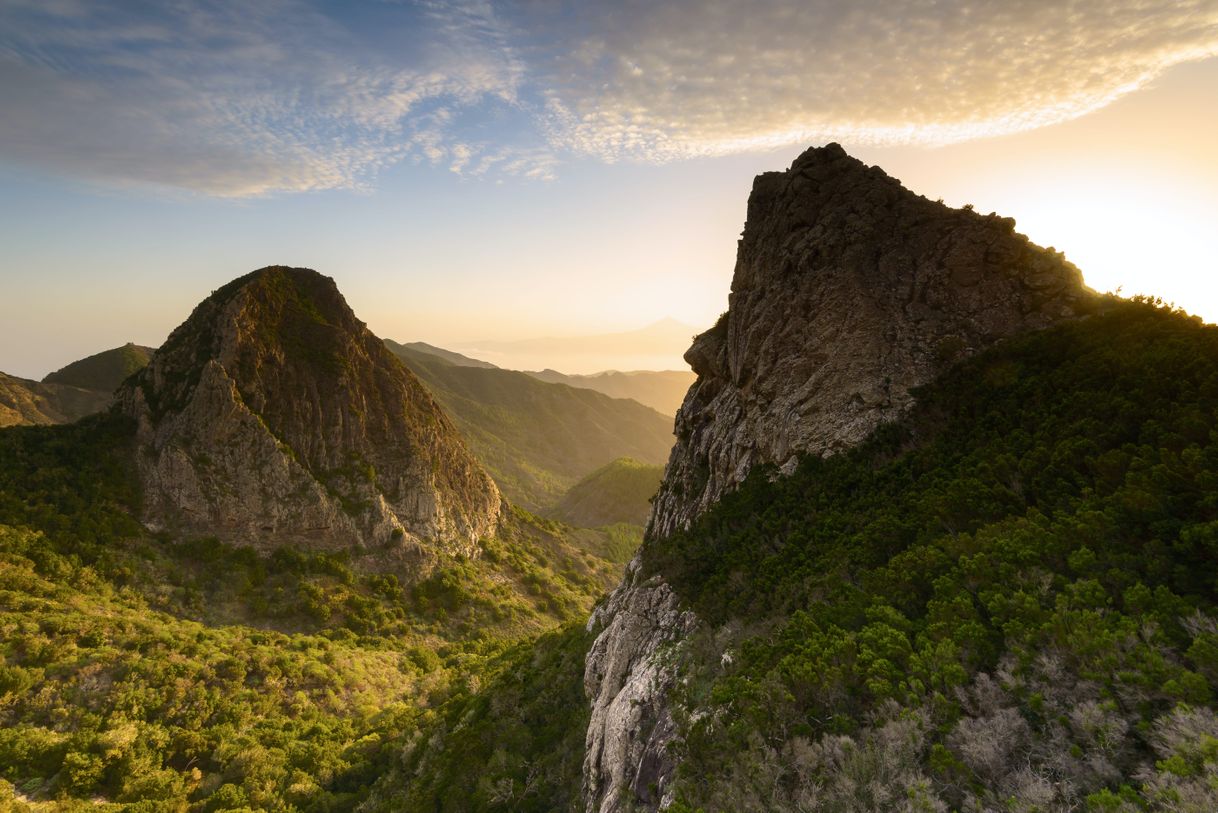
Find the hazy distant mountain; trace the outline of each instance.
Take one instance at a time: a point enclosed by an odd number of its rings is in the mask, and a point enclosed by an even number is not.
[[[561,369],[583,374],[607,370],[638,369],[680,369],[685,367],[682,357],[698,328],[668,318],[636,330],[595,335],[548,337],[509,341],[489,340],[456,344],[457,348],[478,358],[490,360],[498,366],[514,369]]]
[[[664,463],[673,443],[672,418],[632,400],[612,398],[596,391],[540,381],[523,372],[456,365],[434,354],[422,353],[398,344],[397,356],[426,383],[509,499],[534,511],[553,505],[576,481],[611,461],[626,456],[656,465]]]
[[[679,408],[689,388],[697,377],[689,370],[643,371],[618,372],[609,371],[587,375],[569,375],[550,369],[540,371],[529,371],[528,374],[543,381],[596,390],[615,398],[631,398],[655,409],[663,414],[674,415]]]
[[[417,342],[399,343],[389,339],[383,340],[389,349],[396,354],[400,351],[405,350],[436,356],[457,366],[472,367],[487,369],[497,369],[496,365],[466,356],[462,354],[442,348],[423,342]]]
[[[547,514],[566,523],[581,527],[599,527],[616,523],[627,523],[642,526],[646,524],[650,510],[650,500],[659,488],[663,473],[663,466],[646,464],[629,458],[620,458],[595,471],[573,486]]]
[[[87,389],[55,383],[45,383],[14,377],[0,372],[0,427],[20,425],[42,425],[68,423],[104,409],[112,402],[112,392]]]
[[[44,377],[43,382],[68,385],[111,393],[128,377],[147,365],[155,349],[129,343],[121,347],[104,351],[72,363]]]

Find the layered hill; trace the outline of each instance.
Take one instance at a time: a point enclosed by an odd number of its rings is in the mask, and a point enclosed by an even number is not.
[[[82,388],[65,384],[39,382],[15,377],[0,373],[0,427],[27,425],[42,425],[68,423],[105,409],[113,399],[112,391],[104,391]]]
[[[691,372],[678,370],[652,371],[645,370],[624,372],[610,371],[586,375],[570,375],[548,369],[527,373],[539,380],[595,390],[615,398],[630,398],[650,407],[665,415],[672,415],[676,413],[696,376]]]
[[[399,343],[392,340],[386,339],[385,344],[393,352],[398,355],[411,353],[435,356],[455,365],[460,366],[476,367],[486,369],[498,369],[496,365],[480,360],[424,342],[415,342]]]
[[[398,344],[396,354],[427,385],[511,501],[535,511],[551,507],[575,482],[619,457],[630,457],[652,465],[662,464],[673,444],[671,420],[633,400],[611,398],[597,392],[539,381],[522,372],[455,365],[431,353],[416,352]]]
[[[45,425],[69,423],[104,410],[113,402],[114,393],[123,380],[147,364],[153,349],[130,344],[105,351],[73,363],[47,376],[40,382],[0,374],[0,427],[23,425]]]
[[[157,352],[148,366],[124,384],[118,395],[122,412],[138,422],[139,465],[144,495],[143,519],[148,525],[186,536],[214,536],[233,543],[269,549],[284,544],[335,550],[413,542],[436,548],[473,552],[496,527],[502,501],[495,483],[465,447],[455,427],[426,389],[354,315],[330,279],[308,269],[269,267],[232,281],[203,301]]]
[[[546,515],[575,526],[591,528],[621,523],[644,526],[650,514],[650,501],[659,488],[663,473],[663,466],[645,464],[629,458],[620,458],[599,469],[576,483]]]

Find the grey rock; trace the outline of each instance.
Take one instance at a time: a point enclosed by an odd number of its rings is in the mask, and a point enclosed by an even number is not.
[[[589,631],[600,630],[586,658],[584,685],[586,694],[594,700],[585,743],[584,792],[588,813],[609,813],[637,805],[655,807],[661,803],[674,766],[668,747],[676,731],[666,698],[675,676],[666,659],[666,644],[678,642],[693,629],[696,619],[691,612],[680,610],[675,592],[659,578],[642,579],[637,556],[628,567],[625,580],[594,613],[588,624]]]
[[[911,389],[931,381],[943,368],[1004,338],[1087,313],[1096,307],[1097,296],[1083,285],[1080,271],[1056,252],[1039,248],[1014,231],[1014,220],[946,207],[910,192],[878,168],[864,165],[833,144],[804,152],[787,172],[762,174],[754,181],[726,313],[712,329],[697,337],[685,357],[698,376],[676,418],[677,439],[651,519],[651,533],[663,535],[685,526],[763,463],[789,472],[800,453],[832,454],[858,443],[883,422],[895,419],[912,404]]]
[[[265,549],[286,545],[323,550],[356,549],[374,544],[477,555],[480,539],[494,533],[502,502],[494,482],[468,452],[450,421],[419,382],[352,313],[331,279],[306,269],[271,267],[243,277],[215,292],[172,334],[147,367],[119,388],[119,408],[138,422],[138,463],[144,491],[143,519],[148,526],[187,536],[215,536],[229,543]]]

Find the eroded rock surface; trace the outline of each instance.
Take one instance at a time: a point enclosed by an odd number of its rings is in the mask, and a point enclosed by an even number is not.
[[[675,420],[677,439],[650,520],[648,539],[683,528],[763,463],[791,472],[800,453],[830,454],[857,444],[883,422],[895,419],[912,404],[911,389],[928,382],[950,364],[1004,338],[1086,314],[1097,307],[1098,297],[1083,285],[1080,272],[1057,252],[1037,247],[1014,231],[1014,220],[950,208],[913,194],[878,168],[865,166],[834,144],[805,151],[786,172],[763,174],[754,181],[726,313],[711,330],[697,337],[685,357],[698,375]],[[674,760],[665,747],[674,735],[667,697],[677,676],[663,655],[699,623],[658,576],[642,581],[635,559],[624,583],[591,621],[601,631],[587,659],[586,689],[593,705],[584,775],[585,806],[594,813],[662,807]]]
[[[496,485],[466,449],[453,426],[420,383],[353,314],[332,280],[308,269],[269,267],[233,281],[202,302],[140,373],[119,389],[120,408],[138,421],[139,465],[144,488],[144,521],[182,535],[214,536],[234,544],[266,548],[287,544],[316,549],[341,549],[398,542],[475,555],[479,539],[494,532],[502,503]]]
[[[1013,219],[950,208],[914,194],[876,167],[867,167],[834,144],[805,151],[786,172],[766,173],[754,180],[726,313],[712,329],[697,337],[685,357],[698,375],[676,418],[678,436],[652,516],[652,533],[665,534],[686,525],[761,463],[790,470],[800,452],[833,453],[857,444],[881,423],[894,419],[912,404],[911,389],[932,380],[944,367],[1001,339],[1083,314],[1093,308],[1097,297],[1083,285],[1080,272],[1059,253],[1037,247],[1015,231]]]
[[[588,624],[589,630],[601,630],[587,656],[584,683],[586,693],[594,702],[585,745],[585,794],[589,811],[614,811],[638,804],[656,808],[664,799],[666,787],[674,766],[667,747],[676,731],[665,697],[675,675],[666,661],[666,646],[680,641],[697,623],[694,614],[679,609],[677,597],[670,587],[658,578],[642,579],[637,558],[630,563],[624,581],[594,613]]]

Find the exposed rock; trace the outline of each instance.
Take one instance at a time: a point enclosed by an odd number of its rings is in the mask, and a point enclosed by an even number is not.
[[[800,452],[834,453],[859,442],[881,423],[895,419],[912,404],[911,389],[932,380],[944,367],[1001,339],[1084,313],[1095,306],[1095,295],[1083,285],[1080,272],[1059,253],[1037,247],[1014,231],[1014,220],[950,208],[910,192],[878,168],[864,165],[835,144],[805,151],[787,172],[762,174],[754,181],[726,313],[712,329],[697,337],[685,357],[698,375],[676,418],[678,436],[653,513],[651,531],[662,535],[684,526],[761,463],[789,471]]]
[[[104,410],[113,400],[112,392],[104,392],[56,383],[45,383],[14,377],[0,372],[0,427],[19,425],[43,425],[69,423],[91,414]]]
[[[683,528],[762,463],[790,473],[800,453],[829,454],[848,448],[912,405],[911,389],[928,382],[950,364],[1004,338],[1088,313],[1099,299],[1083,285],[1080,272],[1058,253],[1037,247],[1014,231],[1014,220],[951,209],[910,192],[879,169],[862,164],[835,144],[803,153],[787,172],[762,174],[754,182],[727,310],[713,328],[697,337],[685,357],[698,376],[676,417],[677,440],[650,518],[649,539]],[[587,810],[599,813],[663,807],[663,792],[674,766],[665,746],[673,734],[667,698],[676,677],[661,654],[698,624],[658,576],[641,582],[636,557],[623,584],[591,621],[602,630],[589,653],[585,683],[593,707],[583,779]]]
[[[629,565],[624,581],[594,613],[587,626],[590,631],[601,629],[586,658],[584,687],[593,704],[586,740],[584,793],[589,813],[617,811],[641,804],[652,809],[661,803],[674,765],[667,748],[676,730],[665,697],[674,677],[663,656],[665,645],[680,640],[692,630],[696,620],[693,614],[679,609],[676,593],[658,577],[642,580],[637,556]]]
[[[308,269],[269,267],[233,281],[202,302],[141,371],[118,390],[121,409],[138,420],[139,465],[144,488],[144,521],[182,535],[214,536],[234,544],[266,548],[287,544],[318,549],[342,549],[401,540],[475,555],[479,539],[494,532],[502,501],[492,480],[465,448],[453,426],[421,384],[352,313],[332,280]]]

